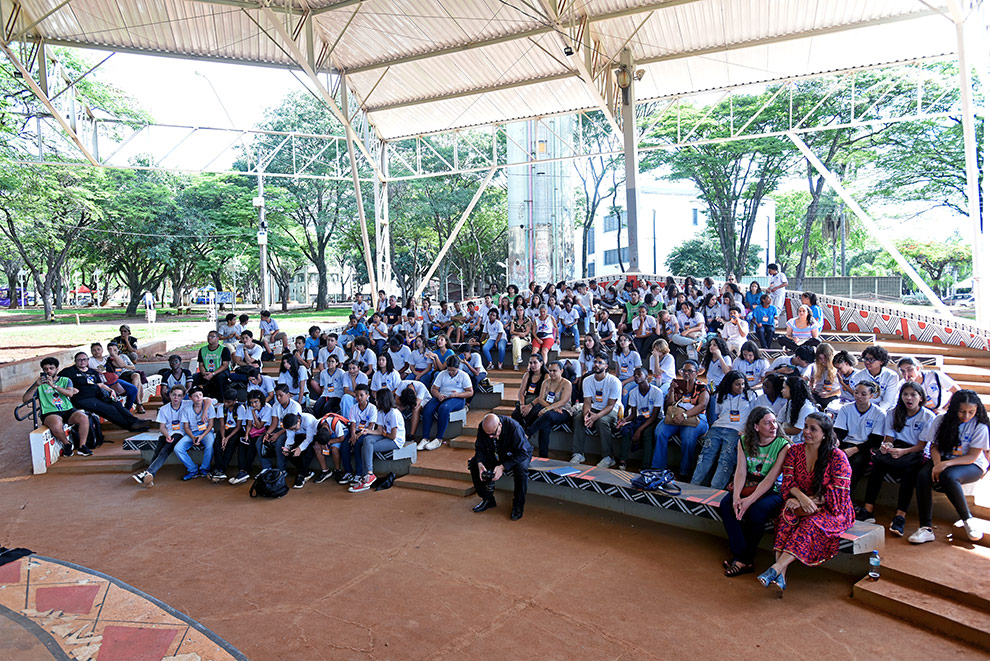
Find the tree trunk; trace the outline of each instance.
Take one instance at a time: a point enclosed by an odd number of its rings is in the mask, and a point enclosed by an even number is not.
[[[325,260],[322,256],[313,262],[318,274],[318,291],[316,305],[316,310],[326,310],[328,306],[327,264]],[[308,286],[308,274],[306,274],[304,287],[306,298],[305,304],[309,306],[308,295],[309,297]]]
[[[138,289],[130,287],[130,300],[126,309],[126,315],[130,317],[136,315],[138,307],[142,299],[142,292]]]
[[[799,290],[803,288],[803,283],[806,273],[806,269],[810,243],[810,237],[815,220],[816,221],[821,198],[825,182],[823,177],[819,176],[811,191],[812,197],[806,213],[802,249],[798,265],[795,271],[795,288]]]
[[[210,275],[212,283],[215,288],[217,292],[221,291],[223,287],[222,283],[221,274],[220,270],[214,270]]]
[[[283,313],[288,311],[288,307],[289,289],[290,289],[288,279],[283,283],[279,283],[278,286],[279,293],[281,300],[281,310]]]
[[[64,302],[65,288],[60,268],[56,275],[53,290],[55,309],[62,310]]]

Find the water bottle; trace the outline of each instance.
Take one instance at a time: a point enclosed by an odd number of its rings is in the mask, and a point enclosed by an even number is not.
[[[869,561],[870,568],[868,574],[869,578],[874,581],[878,580],[880,576],[881,559],[877,550],[874,550],[871,554]]]

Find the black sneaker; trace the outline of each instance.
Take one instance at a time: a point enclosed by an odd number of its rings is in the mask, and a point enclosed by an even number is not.
[[[303,475],[297,475],[294,483],[293,488],[298,489],[302,489],[305,484],[306,480]]]
[[[875,519],[874,514],[862,507],[856,507],[856,520],[861,522],[870,523],[874,523]]]
[[[344,470],[335,470],[331,472],[331,479],[336,482],[340,483],[340,481],[344,475]]]
[[[77,451],[77,455],[78,454],[83,457],[89,457],[93,456],[93,451],[84,445],[81,445]]]
[[[314,483],[316,484],[320,484],[330,479],[333,475],[331,471],[327,470],[328,471],[321,471],[315,476]]]
[[[903,537],[904,533],[905,517],[897,515],[893,519],[889,527],[889,530],[899,537]]]
[[[71,457],[74,453],[74,449],[72,443],[63,443],[61,451],[61,456],[66,457]]]
[[[245,471],[241,470],[232,478],[230,478],[229,483],[232,485],[237,485],[246,482],[250,477],[249,473]]]
[[[223,470],[215,469],[217,470],[212,471],[208,476],[211,482],[215,483],[219,483],[228,479],[228,477]]]

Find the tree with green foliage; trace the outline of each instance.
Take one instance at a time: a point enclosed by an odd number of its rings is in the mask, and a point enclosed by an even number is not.
[[[705,277],[721,271],[725,262],[720,244],[713,230],[709,228],[705,228],[694,237],[680,244],[671,251],[666,261],[669,272],[685,276]],[[756,246],[750,246],[744,272],[753,273],[759,269],[761,262],[760,248]]]
[[[693,181],[707,207],[709,224],[716,235],[722,256],[721,267],[709,273],[735,274],[739,278],[747,272],[751,241],[760,206],[766,196],[772,193],[786,176],[796,154],[791,144],[778,138],[762,138],[724,142],[708,142],[671,149],[658,149],[644,154],[641,164],[642,172],[665,168],[669,179]],[[646,139],[655,146],[676,145],[687,138],[685,127],[692,127],[697,140],[709,140],[730,137],[733,116],[754,116],[749,130],[771,132],[786,129],[787,107],[785,94],[772,101],[773,88],[757,95],[738,95],[710,107],[681,104],[677,113],[664,113]],[[767,108],[757,112],[766,102]]]
[[[905,258],[917,266],[926,282],[943,296],[954,283],[971,275],[972,271],[972,247],[957,236],[948,242],[938,241],[925,241],[910,239],[898,241],[897,246]]]

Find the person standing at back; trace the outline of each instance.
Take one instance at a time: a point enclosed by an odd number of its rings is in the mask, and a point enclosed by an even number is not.
[[[776,263],[770,263],[767,268],[767,272],[769,276],[769,283],[766,291],[771,297],[771,302],[780,315],[784,310],[784,304],[788,282],[786,275],[780,271]]]

